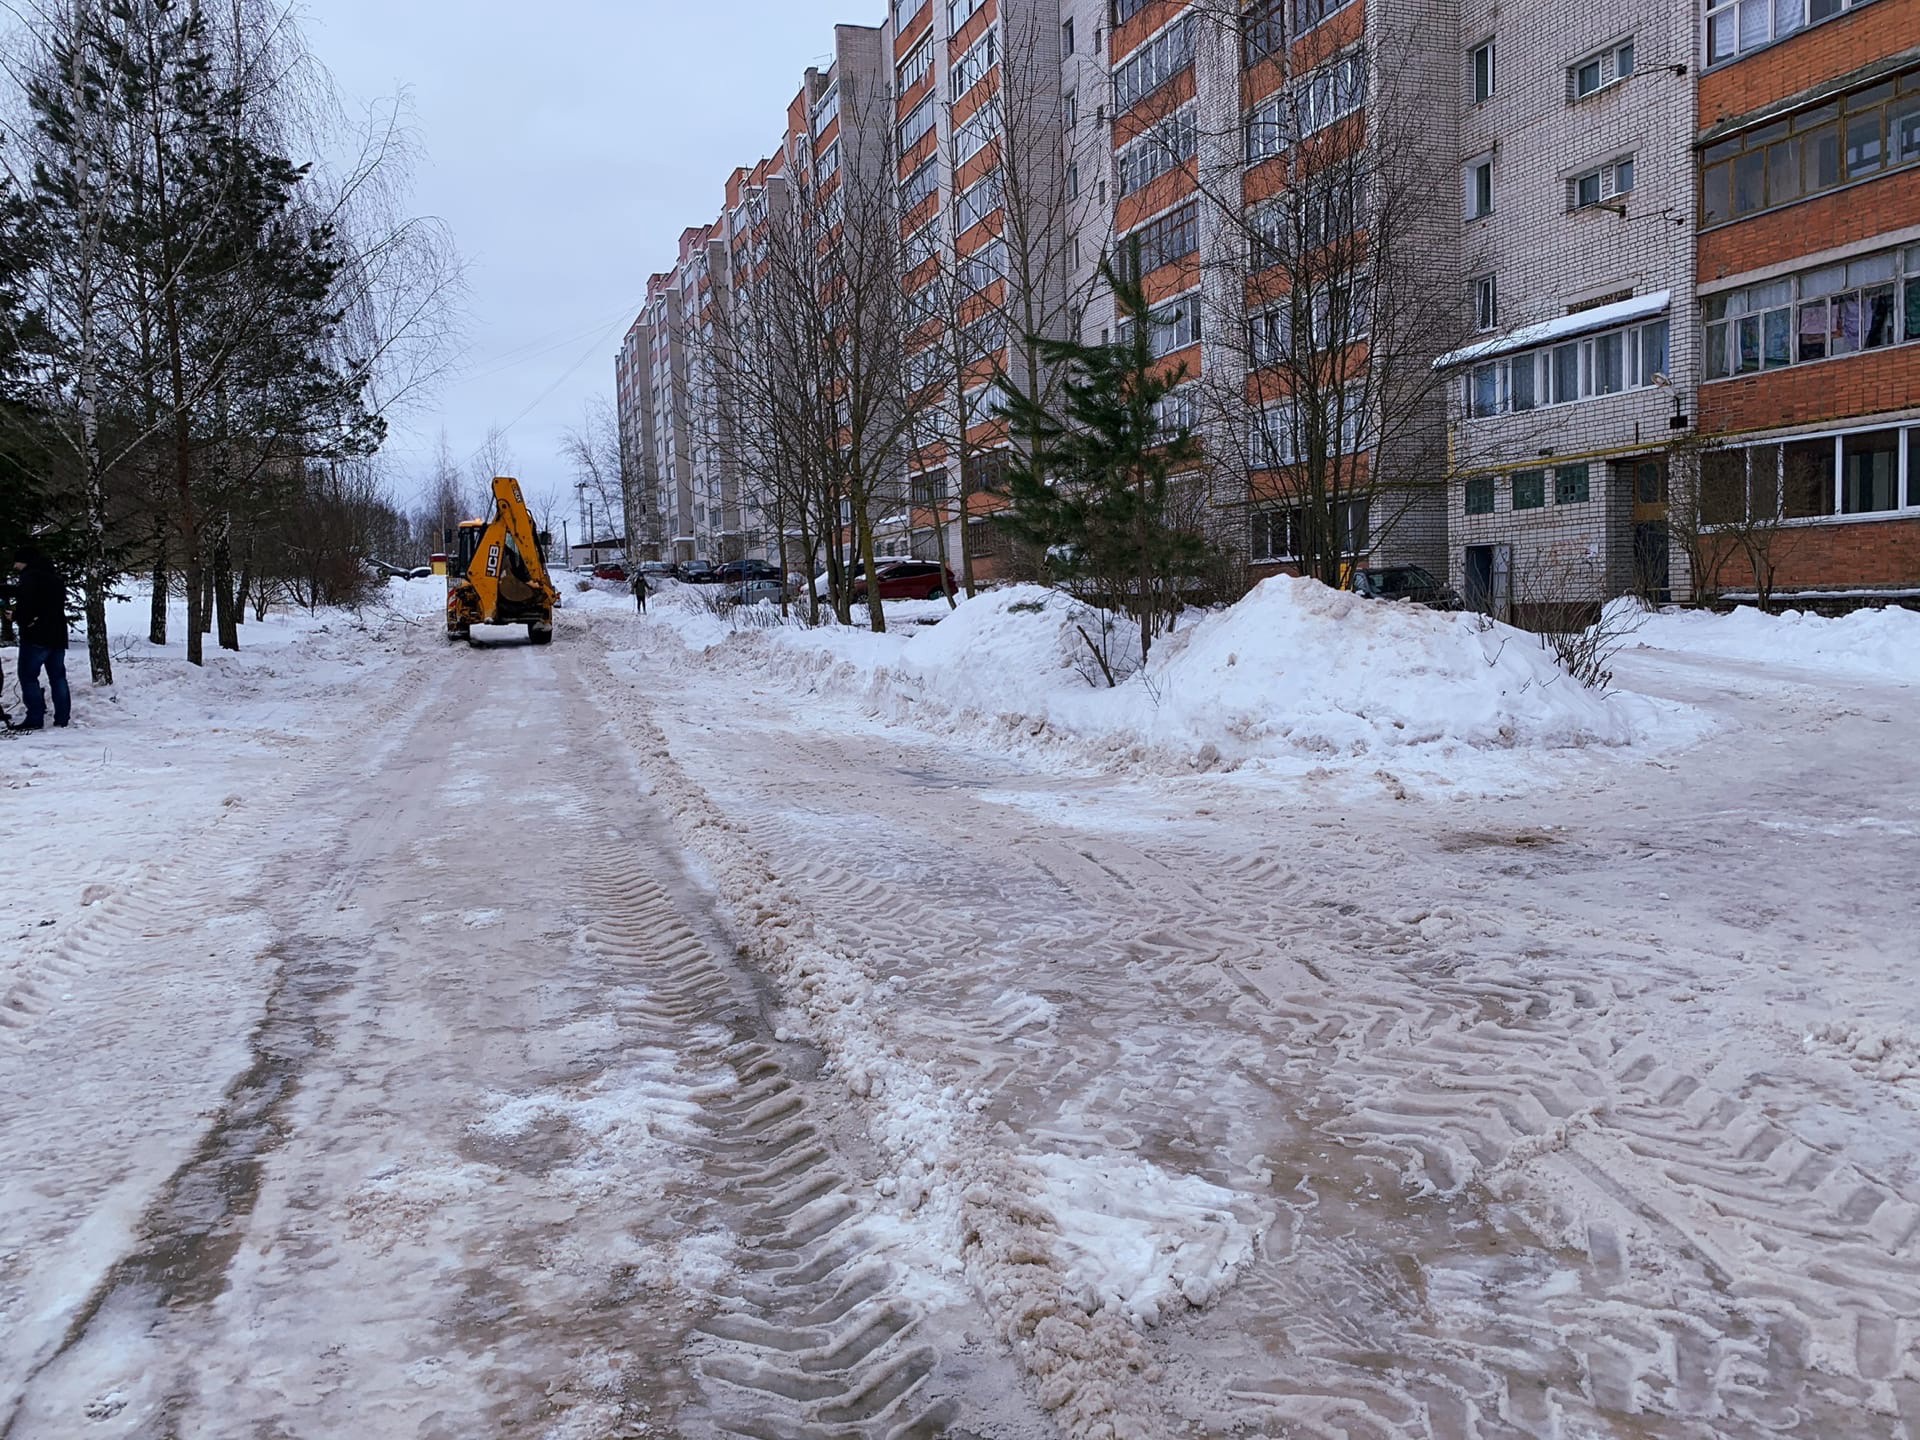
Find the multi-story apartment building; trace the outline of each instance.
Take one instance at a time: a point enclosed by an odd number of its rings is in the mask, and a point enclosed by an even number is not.
[[[1733,587],[1758,553],[1786,587],[1920,587],[1920,423],[1912,342],[1920,331],[1920,0],[1637,0],[1575,13],[1524,0],[893,0],[881,26],[836,26],[832,65],[806,72],[773,155],[732,175],[719,219],[687,233],[617,361],[623,439],[667,555],[772,554],[780,541],[723,419],[725,315],[760,283],[771,217],[807,212],[825,234],[848,223],[850,186],[887,191],[884,227],[898,250],[903,405],[916,417],[889,441],[895,479],[870,488],[868,516],[879,552],[940,556],[991,579],[1002,561],[994,524],[1010,450],[993,383],[1045,385],[1024,341],[1031,333],[1111,340],[1125,329],[1097,276],[1102,259],[1138,254],[1156,357],[1185,376],[1162,415],[1206,437],[1211,522],[1258,574],[1299,567],[1306,526],[1332,527],[1350,564],[1425,564],[1493,613],[1526,621],[1631,590],[1659,596]],[[1346,485],[1330,522],[1305,508],[1307,444],[1340,450]],[[1355,404],[1307,423],[1312,371]]]
[[[1699,394],[1701,552],[1710,587],[1736,593],[1770,581],[1785,592],[1920,592],[1920,0],[1705,0],[1695,153],[1700,198],[1696,269],[1702,366]]]
[[[1634,590],[1662,597],[1686,582],[1684,553],[1676,560],[1667,525],[1674,451],[1690,439],[1697,349],[1692,318],[1694,17],[1674,0],[1635,0],[1589,9],[1467,0],[1455,38],[1460,271],[1476,337],[1442,362],[1452,371],[1449,567],[1453,581],[1476,606],[1526,621],[1542,607],[1597,601]]]

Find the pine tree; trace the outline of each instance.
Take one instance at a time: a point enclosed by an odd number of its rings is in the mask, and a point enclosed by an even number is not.
[[[1130,612],[1138,622],[1140,661],[1144,665],[1154,637],[1180,608],[1180,582],[1204,568],[1211,550],[1206,538],[1172,520],[1173,477],[1202,459],[1200,440],[1184,425],[1168,429],[1159,420],[1158,405],[1184,379],[1184,368],[1159,365],[1152,352],[1153,319],[1137,278],[1137,256],[1133,265],[1103,263],[1102,274],[1125,321],[1119,341],[1101,344],[1042,338],[1033,342],[1042,362],[1063,372],[1058,416],[1029,394],[1012,391],[1001,408],[1015,439],[1017,459],[1009,471],[1010,508],[999,521],[1015,538],[1043,555],[1050,579],[1084,601]]]

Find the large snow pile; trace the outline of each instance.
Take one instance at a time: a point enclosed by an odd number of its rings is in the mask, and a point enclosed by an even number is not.
[[[1600,696],[1565,675],[1532,635],[1474,617],[1372,601],[1307,580],[1279,576],[1260,585],[1237,604],[1158,640],[1149,667],[1109,689],[1099,677],[1086,636],[1098,637],[1102,616],[1057,592],[1027,585],[998,591],[963,605],[943,624],[906,642],[892,670],[955,711],[1026,717],[1072,734],[1208,763],[1233,763],[1279,756],[1361,756],[1390,747],[1452,743],[1476,747],[1618,745],[1635,739],[1636,706],[1625,698]],[[1133,642],[1123,623],[1114,646],[1123,655]]]
[[[1633,642],[1646,648],[1844,673],[1911,684],[1920,682],[1920,611],[1895,608],[1861,610],[1835,619],[1792,610],[1774,616],[1748,606],[1723,614],[1669,610],[1640,617]]]
[[[1305,579],[1278,576],[1223,611],[1185,616],[1179,629],[1156,639],[1148,667],[1127,675],[1127,657],[1138,654],[1132,620],[1111,616],[1045,587],[1015,584],[966,600],[940,622],[879,636],[850,627],[745,627],[669,603],[655,613],[695,649],[773,670],[798,691],[835,690],[860,696],[879,716],[943,730],[997,730],[1005,738],[1074,745],[1151,768],[1230,768],[1251,762],[1311,763],[1385,755],[1629,745],[1695,738],[1700,726],[1679,709],[1632,695],[1598,693],[1566,675],[1536,636],[1480,617],[1370,600]],[[1110,626],[1108,662],[1121,683],[1109,688],[1089,642],[1098,640]]]

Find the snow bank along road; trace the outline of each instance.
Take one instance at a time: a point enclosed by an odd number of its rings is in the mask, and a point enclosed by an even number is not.
[[[1908,1438],[1920,1435],[1920,1053],[1912,986],[1920,816],[1911,688],[1670,651],[1623,656],[1623,680],[1706,709],[1718,729],[1687,753],[1573,755],[1495,797],[1364,772],[1113,777],[975,736],[880,723],[853,694],[796,694],[726,647],[696,655],[669,626],[611,610],[568,611],[554,648],[448,652],[423,628],[302,705],[338,715],[296,748],[249,759],[247,803],[207,810],[167,862],[98,876],[84,908],[13,938],[0,992],[0,1436],[1073,1436]],[[139,774],[97,779],[141,799]]]

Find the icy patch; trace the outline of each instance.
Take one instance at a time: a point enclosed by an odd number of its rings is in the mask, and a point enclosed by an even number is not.
[[[1234,1272],[1252,1256],[1252,1231],[1234,1212],[1239,1195],[1194,1176],[1174,1174],[1137,1157],[1108,1155],[1080,1159],[1057,1154],[1024,1157],[1043,1178],[1038,1200],[1051,1213],[1059,1227],[1058,1251],[1065,1263],[1067,1295],[1088,1312],[1115,1311],[1137,1325],[1150,1326],[1185,1306],[1204,1308],[1231,1284]]]

